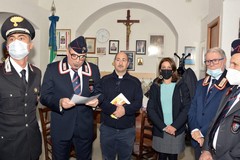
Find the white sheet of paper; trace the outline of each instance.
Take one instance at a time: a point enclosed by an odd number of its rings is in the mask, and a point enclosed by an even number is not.
[[[75,94],[74,94],[71,99],[71,101],[75,103],[76,104],[84,104],[94,99],[99,97],[101,95],[99,94],[95,96],[89,97],[80,96]]]

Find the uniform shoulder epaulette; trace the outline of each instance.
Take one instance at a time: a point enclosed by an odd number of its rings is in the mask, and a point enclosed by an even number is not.
[[[218,80],[216,84],[213,85],[219,90],[223,90],[225,88],[228,81],[224,76],[223,78]]]
[[[202,84],[204,86],[208,86],[210,80],[210,76],[209,75],[205,77]]]

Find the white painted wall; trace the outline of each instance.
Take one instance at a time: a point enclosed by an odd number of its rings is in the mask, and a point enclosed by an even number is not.
[[[150,33],[159,33],[165,35],[166,39],[165,47],[166,49],[166,56],[170,56],[173,57],[173,53],[176,52],[180,54],[184,52],[184,46],[196,46],[196,57],[199,51],[199,47],[201,31],[201,19],[207,15],[208,9],[208,0],[194,1],[189,2],[176,0],[171,0],[167,1],[163,0],[143,0],[140,2],[137,0],[127,0],[123,1],[117,0],[103,0],[99,1],[93,0],[84,1],[72,0],[71,3],[64,1],[55,1],[57,9],[56,15],[61,16],[56,28],[70,28],[72,31],[72,38],[82,34],[86,36],[91,35],[95,35],[97,30],[103,27],[109,29],[111,33],[111,39],[120,39],[120,48],[124,48],[123,44],[125,43],[125,28],[116,22],[117,19],[126,19],[126,10],[131,8],[131,14],[133,19],[140,19],[141,21],[140,25],[135,23],[132,27],[132,37],[130,43],[130,49],[135,49],[135,40],[142,37],[148,41]],[[146,61],[143,66],[136,66],[136,72],[155,72],[156,64],[156,58],[146,56],[144,59]],[[108,61],[113,59],[113,55],[108,55],[99,57],[100,67],[101,70],[112,70],[111,63]],[[39,0],[39,5],[49,10],[52,2],[48,0]],[[199,64],[196,60],[196,65],[186,66],[188,67],[192,67],[198,75],[198,66]],[[173,33],[168,27],[170,22],[177,34]],[[166,19],[159,17],[158,12],[165,16]],[[110,65],[102,65],[106,60]],[[99,15],[94,15],[94,13],[99,11]],[[101,8],[106,8],[105,13],[103,9]],[[79,31],[79,27],[83,29]],[[87,19],[93,19],[90,21]]]
[[[5,5],[0,5],[0,24],[2,25],[3,21],[12,14],[18,14],[23,16],[33,23],[34,27],[36,31],[36,36],[34,40],[33,39],[34,47],[34,48],[30,56],[30,61],[38,67],[42,69],[47,65],[48,61],[48,35],[49,21],[47,17],[49,16],[49,12],[41,7],[37,6],[36,0],[32,1],[28,0],[12,0],[10,1],[0,0],[0,3]],[[1,45],[4,41],[0,35],[0,43]]]

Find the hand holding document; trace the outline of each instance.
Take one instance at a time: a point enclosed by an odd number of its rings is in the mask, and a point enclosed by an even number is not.
[[[90,97],[79,96],[79,95],[74,94],[71,99],[71,101],[75,103],[76,104],[84,104],[94,99],[99,97],[100,95],[100,94]]]
[[[113,99],[110,103],[115,105],[119,105],[130,104],[129,100],[128,100],[121,92],[118,96]],[[113,114],[111,114],[111,117],[115,119],[119,119]]]

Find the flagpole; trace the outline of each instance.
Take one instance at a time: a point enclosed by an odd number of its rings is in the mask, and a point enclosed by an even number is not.
[[[59,19],[59,17],[57,16],[55,16],[56,9],[55,5],[54,0],[53,0],[51,8],[52,15],[49,18],[49,19],[51,22],[49,30],[49,40],[50,56],[50,62],[51,64],[54,60],[56,56],[57,51],[56,38],[56,24]]]

